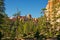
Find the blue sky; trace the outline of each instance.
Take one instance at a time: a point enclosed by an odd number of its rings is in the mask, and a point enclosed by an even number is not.
[[[14,13],[18,12],[17,11],[17,7],[19,12],[20,10],[21,12],[22,17],[23,16],[29,14],[33,15],[32,16],[32,17],[37,18],[41,16],[43,14],[40,14],[41,9],[46,7],[48,0],[5,0],[6,13],[7,13],[10,18]]]

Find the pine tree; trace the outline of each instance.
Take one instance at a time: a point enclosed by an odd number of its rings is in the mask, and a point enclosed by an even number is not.
[[[0,15],[5,16],[3,17],[8,17],[6,13],[5,12],[5,5],[4,1],[6,0],[0,0]]]
[[[3,13],[5,13],[5,5],[4,7],[5,3],[4,5],[4,0],[0,0],[0,14]]]
[[[0,0],[0,24],[4,23],[3,22],[3,16],[4,18],[3,13],[5,12],[4,1],[5,0]],[[0,27],[1,29],[1,24]]]

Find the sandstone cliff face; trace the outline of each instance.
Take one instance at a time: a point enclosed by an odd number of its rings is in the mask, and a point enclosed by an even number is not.
[[[50,24],[52,24],[52,28],[56,27],[58,29],[60,30],[60,0],[48,0],[48,3],[46,7],[47,10],[45,10],[45,15],[46,15],[47,21],[50,22]],[[57,24],[57,22],[59,23]],[[56,24],[57,26],[55,26]],[[58,25],[59,24],[59,25]]]
[[[60,14],[60,5],[59,7],[60,3],[60,0],[48,0],[48,5],[47,3],[46,9],[47,9],[45,13],[47,18],[47,20],[53,21],[54,19],[54,17],[58,17]]]

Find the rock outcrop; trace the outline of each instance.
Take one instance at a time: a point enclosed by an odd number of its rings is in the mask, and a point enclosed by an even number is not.
[[[47,11],[46,9],[45,14],[47,19],[46,20],[50,22],[50,25],[51,23],[53,28],[54,28],[56,24],[57,25],[59,26],[56,26],[58,28],[59,27],[59,30],[60,28],[59,25],[60,26],[60,25],[57,24],[57,22],[60,23],[60,0],[48,0],[48,3],[46,7]]]
[[[58,17],[60,14],[60,0],[48,0],[48,3],[46,7],[47,10],[45,12],[47,19],[48,20],[53,21],[54,19],[54,17]]]

